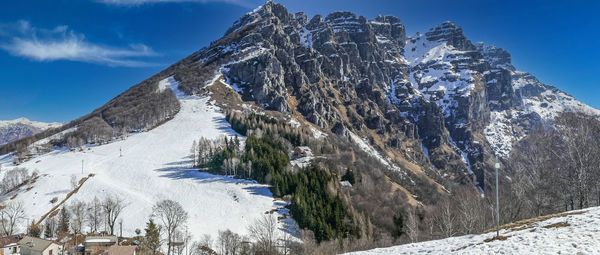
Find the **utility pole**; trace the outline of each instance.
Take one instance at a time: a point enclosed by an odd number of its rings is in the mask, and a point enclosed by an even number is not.
[[[120,146],[120,157],[122,157],[122,148]]]
[[[82,158],[81,172],[82,176],[84,172],[84,161]]]
[[[496,155],[495,164],[496,184],[496,230],[497,234],[496,237],[499,237],[499,224],[500,220],[499,209],[499,172],[500,164]]]
[[[123,220],[121,219],[119,220],[120,232],[120,238],[122,239],[123,238],[122,229]]]
[[[188,246],[189,237],[188,234],[188,227],[186,224],[185,228],[186,226],[185,231],[185,238],[184,236],[185,245],[186,253],[184,254],[189,255]]]

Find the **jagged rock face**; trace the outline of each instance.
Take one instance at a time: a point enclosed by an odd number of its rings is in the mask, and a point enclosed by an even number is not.
[[[431,166],[460,180],[475,180],[483,187],[489,160],[495,155],[506,156],[511,144],[526,135],[528,130],[536,123],[552,119],[560,110],[584,110],[598,115],[598,111],[588,107],[556,89],[541,83],[530,74],[518,71],[512,66],[510,54],[501,48],[472,43],[465,37],[461,28],[450,22],[445,22],[423,34],[407,38],[404,26],[398,18],[391,16],[379,16],[372,20],[347,12],[335,12],[325,16],[317,15],[309,19],[304,13],[290,14],[284,6],[270,1],[235,22],[222,39],[194,55],[200,64],[222,63],[218,69],[233,87],[239,88],[245,100],[253,100],[269,109],[287,113],[298,111],[309,121],[340,136],[347,136],[352,133],[366,136],[376,134],[386,147],[380,150],[395,150],[408,141],[420,141],[428,152],[429,160],[415,163]],[[295,97],[297,106],[290,105],[290,97]]]

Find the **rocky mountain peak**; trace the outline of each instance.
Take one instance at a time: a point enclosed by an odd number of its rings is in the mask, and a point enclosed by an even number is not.
[[[235,21],[233,25],[226,31],[225,36],[226,36],[248,25],[253,24],[261,20],[266,19],[270,17],[276,17],[285,23],[290,22],[290,20],[295,20],[294,15],[289,14],[286,7],[278,3],[271,1],[267,1],[265,4],[258,7],[252,11],[247,13],[241,18],[239,20]]]
[[[394,16],[388,16],[378,15],[374,20],[370,21],[371,26],[372,25],[376,35],[381,41],[381,38],[392,40],[400,46],[404,46],[406,39],[406,35],[405,26],[402,24],[400,19]]]
[[[511,55],[504,49],[493,46],[487,46],[482,42],[478,42],[476,45],[477,50],[482,54],[487,62],[493,67],[506,69],[514,71],[515,69],[511,62]]]
[[[301,116],[304,120],[321,129],[346,138],[361,137],[377,143],[374,150],[398,159],[410,159],[431,176],[439,174],[450,176],[462,182],[473,182],[485,189],[486,171],[492,168],[487,164],[493,154],[502,151],[507,156],[511,149],[501,145],[516,142],[542,117],[551,119],[558,111],[582,108],[571,97],[551,90],[528,73],[516,71],[512,65],[510,54],[503,49],[482,44],[473,45],[465,36],[462,28],[451,22],[447,21],[414,38],[407,38],[405,27],[398,17],[380,15],[370,20],[353,13],[344,11],[310,17],[301,12],[292,14],[282,5],[270,1],[235,22],[223,38],[192,56],[189,69],[220,76],[246,100],[286,115]],[[188,75],[188,71],[176,73],[180,86],[187,87],[189,91],[199,91],[197,78]],[[406,151],[421,152],[420,156],[408,155]],[[570,103],[574,107],[562,107]],[[398,170],[406,174],[407,169]]]
[[[464,36],[463,29],[450,21],[446,21],[441,24],[431,29],[425,35],[428,41],[438,41],[442,40],[453,46],[459,50],[476,50],[475,46]]]

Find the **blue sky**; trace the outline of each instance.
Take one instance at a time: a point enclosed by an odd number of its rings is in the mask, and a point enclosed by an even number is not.
[[[29,118],[34,120],[66,122],[90,112],[125,90],[222,36],[226,29],[237,19],[264,2],[253,0],[45,0],[34,1],[0,1],[0,119]],[[281,0],[291,12],[304,11],[310,16],[340,10],[348,10],[371,19],[380,13],[398,16],[406,26],[409,35],[425,31],[444,21],[451,20],[463,28],[467,37],[474,42],[483,41],[487,44],[505,48],[511,53],[514,65],[519,69],[533,73],[543,82],[554,85],[590,105],[600,109],[600,34],[598,34],[600,1],[445,1],[351,0],[339,1],[317,0]]]

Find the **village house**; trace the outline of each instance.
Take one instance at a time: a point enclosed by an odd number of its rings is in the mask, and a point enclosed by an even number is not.
[[[295,147],[292,153],[292,159],[296,159],[300,158],[309,157],[313,156],[312,150],[309,147],[305,146],[298,146],[296,147]]]
[[[105,236],[87,236],[84,243],[85,251],[84,255],[97,255],[102,254],[108,250],[112,246],[117,245],[118,239],[116,236],[109,235]]]
[[[26,236],[17,243],[20,247],[20,255],[62,255],[62,246],[59,244],[52,241],[28,236]]]
[[[19,255],[20,253],[20,247],[17,243],[25,236],[21,234],[22,235],[13,235],[0,238],[0,255]]]

